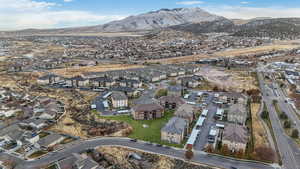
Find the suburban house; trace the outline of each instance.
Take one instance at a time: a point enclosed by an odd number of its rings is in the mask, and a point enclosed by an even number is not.
[[[103,169],[105,168],[101,166],[90,157],[86,155],[82,154],[73,153],[73,154],[66,158],[60,160],[56,162],[57,168],[64,169],[68,169],[72,168],[77,169]]]
[[[169,86],[168,89],[168,95],[170,96],[174,96],[181,97],[183,94],[183,87],[179,85],[175,85],[173,86]]]
[[[195,107],[192,105],[188,104],[184,104],[180,106],[179,106],[177,110],[174,113],[175,116],[185,119],[190,124],[195,118]]]
[[[229,122],[236,123],[240,123],[238,124],[244,125],[246,121],[248,114],[246,108],[247,107],[243,104],[234,104],[229,107],[229,108],[227,117]]]
[[[65,139],[65,137],[59,134],[53,133],[51,134],[46,136],[42,138],[37,142],[40,146],[41,148],[46,149],[55,145],[58,144]]]
[[[24,132],[17,124],[12,124],[14,125],[11,125],[2,129],[0,132],[0,139],[3,139],[7,141],[12,141],[17,143],[17,145],[21,145],[23,144],[22,141],[23,136]]]
[[[23,70],[24,69],[24,65],[20,63],[12,63],[14,64],[10,64],[8,67],[8,71],[11,72],[19,72]]]
[[[164,113],[164,108],[159,104],[155,102],[151,103],[139,104],[132,108],[132,114],[134,119],[137,120],[149,120],[163,117]]]
[[[178,83],[185,87],[191,88],[195,88],[199,86],[200,84],[201,86],[201,80],[203,80],[203,78],[199,76],[190,76],[186,77],[182,77],[177,80]]]
[[[224,92],[226,93],[221,93],[219,97],[219,100],[224,103],[227,104],[246,104],[247,100],[247,97],[244,95],[240,93],[236,92]]]
[[[115,91],[113,93],[112,91],[111,97],[111,101],[113,108],[123,108],[128,107],[128,99],[126,95],[123,92]]]
[[[24,134],[24,139],[30,143],[32,144],[36,144],[38,142],[40,138],[38,134],[37,133],[27,132]]]
[[[66,79],[66,83],[68,86],[75,87],[84,87],[89,85],[89,80],[84,78],[80,76],[76,76],[76,77]]]
[[[178,117],[172,117],[168,122],[161,130],[161,140],[167,141],[167,142],[180,144],[184,138],[187,132],[188,127],[188,123],[185,119]]]
[[[57,112],[56,111],[46,110],[45,111],[39,114],[38,116],[40,119],[51,120],[55,119],[55,118],[57,114]]]
[[[60,77],[56,75],[52,74],[48,74],[48,75],[43,76],[37,79],[37,83],[41,85],[46,85],[56,83],[60,81]]]
[[[159,101],[162,106],[167,109],[174,109],[185,103],[185,102],[182,98],[175,96],[163,96],[159,98]]]
[[[36,129],[41,129],[47,126],[48,126],[48,125],[45,120],[41,119],[31,119],[28,121],[30,126]]]
[[[245,151],[248,140],[248,133],[246,127],[240,125],[234,124],[229,124],[225,127],[222,138],[222,143],[223,145],[227,145],[229,149],[233,151],[237,151],[241,150]]]
[[[110,91],[119,91],[125,93],[125,95],[129,97],[130,98],[138,96],[140,92],[136,89],[135,88],[125,87],[114,87],[110,89],[112,90]]]
[[[115,81],[113,79],[105,77],[97,77],[95,78],[89,79],[90,83],[93,87],[108,87],[108,88],[112,87],[115,83]]]
[[[142,87],[142,82],[137,80],[131,79],[120,79],[116,82],[120,85],[119,86],[123,87],[127,87],[138,88]]]

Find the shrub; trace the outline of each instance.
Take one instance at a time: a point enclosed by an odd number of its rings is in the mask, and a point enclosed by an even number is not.
[[[286,120],[283,125],[285,129],[286,128],[291,128],[291,122],[288,120]]]
[[[294,138],[299,138],[299,131],[296,129],[295,128],[292,132],[292,135],[290,135]]]
[[[283,112],[280,114],[280,118],[283,119],[288,119],[288,117],[285,112]]]
[[[227,144],[223,145],[222,146],[221,151],[222,155],[228,156],[229,154],[230,156],[230,151]]]
[[[165,96],[169,93],[168,92],[166,89],[162,89],[158,90],[155,96],[157,98],[161,98],[159,97]]]
[[[194,154],[192,150],[187,150],[185,153],[186,160],[187,159],[189,160],[193,158]]]
[[[261,118],[266,119],[270,116],[269,115],[268,111],[263,111],[261,115]]]
[[[272,148],[264,146],[261,146],[255,149],[255,154],[254,158],[257,160],[270,161],[274,161],[275,159],[275,153]]]

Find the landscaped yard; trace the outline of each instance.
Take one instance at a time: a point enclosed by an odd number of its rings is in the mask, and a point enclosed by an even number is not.
[[[65,138],[61,143],[62,144],[67,144],[76,140],[74,138],[68,137],[69,138]]]
[[[113,120],[125,122],[132,126],[133,127],[133,131],[128,137],[132,138],[151,142],[161,144],[183,148],[184,144],[179,145],[175,144],[171,144],[167,142],[161,141],[161,133],[160,131],[163,126],[169,121],[169,119],[173,117],[173,111],[166,111],[163,118],[159,119],[151,120],[134,120],[131,116],[127,115],[115,116],[106,117],[98,115],[99,118]],[[144,129],[143,125],[148,125],[148,127]]]
[[[40,157],[45,154],[49,152],[46,151],[38,151],[32,154],[27,158],[31,159],[34,159]]]
[[[40,134],[39,132],[39,137],[42,138],[48,136],[50,134],[47,132],[41,132]]]

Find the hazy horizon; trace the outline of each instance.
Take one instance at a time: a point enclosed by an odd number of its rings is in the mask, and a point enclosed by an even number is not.
[[[125,2],[120,0],[112,0],[115,2],[104,0],[102,1],[92,0],[12,0],[0,0],[0,31],[8,31],[28,29],[49,29],[60,28],[77,27],[98,25],[107,23],[111,21],[122,19],[132,15],[136,15],[165,8],[171,9],[176,8],[183,8],[198,7],[207,11],[213,14],[219,15],[231,19],[250,19],[260,17],[285,18],[286,17],[300,17],[300,2],[295,2],[291,0],[286,0],[284,3],[278,0],[274,1],[268,0],[261,2],[257,0],[246,1],[232,0],[230,2],[223,0],[201,1],[190,1],[170,0],[167,2],[162,2],[158,0],[148,1],[129,0]]]

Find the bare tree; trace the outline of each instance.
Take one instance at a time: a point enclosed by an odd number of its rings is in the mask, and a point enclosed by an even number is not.
[[[187,150],[185,153],[185,155],[186,159],[191,160],[193,158],[194,154],[192,150]]]

